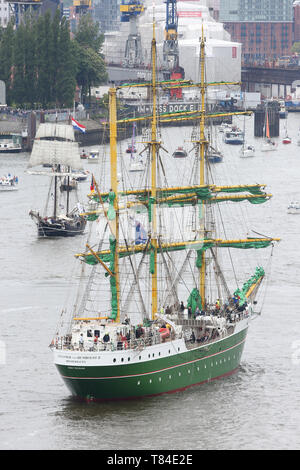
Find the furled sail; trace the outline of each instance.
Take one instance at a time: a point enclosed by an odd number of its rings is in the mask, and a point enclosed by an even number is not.
[[[35,138],[40,139],[46,138],[59,140],[60,139],[72,141],[75,141],[75,137],[74,130],[72,125],[65,124],[49,123],[41,123],[38,128]]]

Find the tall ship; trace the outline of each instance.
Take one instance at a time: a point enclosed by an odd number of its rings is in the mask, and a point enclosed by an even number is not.
[[[183,80],[156,82],[156,49],[155,30],[153,26],[152,55],[152,81],[143,85],[151,89],[153,115],[143,117],[151,123],[148,133],[144,134],[144,145],[148,153],[143,182],[136,187],[126,184],[126,169],[117,144],[117,125],[125,124],[117,118],[117,87],[109,90],[110,124],[110,181],[93,181],[93,190],[89,195],[94,207],[85,216],[98,222],[88,222],[91,227],[97,226],[82,252],[75,255],[81,262],[82,272],[75,301],[70,309],[63,309],[51,345],[55,366],[73,396],[83,401],[105,401],[140,398],[178,391],[230,375],[238,370],[250,323],[257,315],[256,298],[266,276],[264,266],[256,265],[250,276],[250,262],[243,281],[232,289],[237,272],[230,262],[233,247],[240,253],[247,249],[247,255],[259,248],[271,247],[279,239],[263,236],[240,238],[224,238],[226,221],[221,218],[222,203],[226,201],[230,204],[246,201],[255,204],[266,202],[271,196],[261,184],[227,186],[213,183],[207,156],[209,142],[206,136],[206,90],[210,83],[205,83],[205,40],[202,32],[201,45],[201,82],[194,84]],[[168,174],[165,170],[166,150],[162,143],[160,125],[171,120],[192,120],[196,123],[191,138],[192,149],[185,161],[190,161],[190,174],[185,180],[186,185],[169,184]],[[158,116],[158,88],[197,87],[200,98],[200,112]],[[223,252],[227,254],[229,261],[223,258]]]
[[[48,195],[46,201],[43,211],[30,210],[29,214],[36,224],[39,237],[68,237],[83,234],[86,224],[86,219],[81,215],[82,207],[78,199],[76,189],[77,187],[75,170],[79,175],[82,168],[80,157],[79,146],[75,139],[73,127],[71,124],[45,123],[41,123],[37,131],[32,151],[28,165],[27,173],[45,176],[50,180]],[[76,193],[75,202],[73,200],[73,193]],[[53,205],[51,200],[53,196]]]

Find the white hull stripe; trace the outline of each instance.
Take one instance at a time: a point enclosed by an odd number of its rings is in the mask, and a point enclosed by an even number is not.
[[[98,380],[117,379],[137,377],[149,375],[166,371],[172,369],[180,367],[185,365],[190,364],[214,357],[225,352],[232,350],[237,347],[244,343],[246,339],[246,336],[242,341],[233,346],[229,348],[213,354],[212,355],[190,361],[172,366],[162,369],[155,371],[146,372],[146,373],[128,375],[120,376],[95,377],[73,377],[62,375],[62,377],[67,379],[82,380]]]

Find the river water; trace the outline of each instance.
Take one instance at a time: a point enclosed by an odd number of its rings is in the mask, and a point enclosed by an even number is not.
[[[291,200],[300,200],[300,148],[297,144],[300,114],[291,113],[288,118],[288,131],[293,140],[289,146],[281,143],[285,121],[281,120],[281,138],[276,152],[260,153],[261,139],[253,138],[253,118],[247,119],[248,141],[254,144],[258,152],[254,158],[240,159],[238,155],[239,147],[224,145],[225,161],[215,166],[220,176],[239,175],[240,181],[266,184],[274,197],[266,204],[248,209],[258,214],[254,220],[262,232],[283,239],[274,250],[271,275],[262,313],[251,325],[239,371],[233,376],[181,392],[138,401],[102,404],[79,404],[73,400],[53,365],[51,352],[48,347],[73,280],[70,275],[75,262],[74,253],[82,251],[85,243],[85,235],[73,239],[41,240],[37,238],[35,226],[28,214],[29,210],[42,207],[47,196],[48,186],[47,178],[25,174],[29,154],[0,155],[0,176],[8,172],[19,176],[19,190],[12,193],[1,193],[0,296],[0,377],[1,390],[0,413],[0,448],[9,450],[22,449],[141,449],[192,450],[213,449],[300,449],[300,313],[298,304],[300,283],[300,261],[299,250],[300,216],[287,214],[287,206]],[[177,132],[169,127],[166,144],[178,145],[183,144]],[[79,183],[83,199],[88,191],[90,181]],[[180,170],[180,162],[172,162],[173,171]],[[90,165],[84,161],[85,167],[91,170]]]

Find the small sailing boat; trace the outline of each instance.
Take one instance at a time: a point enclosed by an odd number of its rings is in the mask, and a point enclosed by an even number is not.
[[[254,157],[255,155],[255,150],[254,146],[247,144],[243,144],[242,149],[241,147],[239,155],[241,158],[245,158]]]
[[[187,153],[184,149],[183,147],[178,147],[173,153],[173,158],[185,158],[187,157]]]
[[[216,131],[216,127],[212,125],[212,121],[210,119],[209,122],[209,134],[208,139],[209,143],[206,148],[206,153],[205,157],[207,162],[210,163],[214,164],[215,163],[219,163],[223,161],[223,155],[221,151],[219,149],[218,140],[218,136]]]
[[[266,109],[266,113],[265,130],[265,140],[263,144],[262,143],[261,151],[273,151],[277,150],[277,143],[270,138],[269,120],[268,115],[268,109]]]
[[[109,89],[110,133],[110,181],[93,182],[94,189],[90,196],[99,206],[91,215],[98,223],[98,237],[75,256],[83,262],[81,266],[90,267],[89,276],[83,271],[77,298],[71,310],[63,313],[51,345],[57,369],[73,396],[84,401],[108,401],[133,399],[178,391],[232,374],[238,370],[251,319],[255,318],[256,295],[266,275],[263,267],[258,266],[252,276],[236,288],[236,268],[225,262],[225,272],[221,268],[218,253],[223,248],[239,249],[266,248],[276,240],[270,237],[223,239],[220,233],[225,233],[222,220],[218,231],[214,209],[217,205],[217,217],[222,210],[223,201],[229,201],[226,206],[240,201],[265,202],[272,196],[265,193],[263,184],[219,186],[209,176],[206,166],[205,152],[207,144],[205,121],[206,117],[205,98],[201,102],[194,142],[195,159],[184,185],[169,186],[159,153],[161,146],[158,132],[157,105],[158,88],[167,86],[166,80],[162,84],[156,82],[156,44],[155,33],[152,42],[153,71],[152,81],[143,85],[151,89],[153,115],[151,123],[151,136],[145,142],[151,164],[144,187],[125,186],[125,180],[119,185],[118,170],[121,160],[117,152],[117,120],[117,91],[115,87]],[[201,82],[197,85],[204,97],[208,85],[204,81],[205,47],[203,31],[201,41]],[[159,119],[160,132],[164,122]],[[178,301],[184,294],[185,302]],[[194,221],[190,226],[186,220]],[[183,180],[180,172],[178,180]]]
[[[255,150],[254,146],[247,143],[246,142],[245,138],[246,128],[246,117],[244,114],[243,133],[244,137],[243,141],[242,146],[239,152],[239,156],[242,158],[247,158],[256,156],[255,155]],[[244,102],[244,110],[246,111],[245,103],[245,99]]]
[[[78,144],[75,140],[74,131],[72,125],[52,123],[41,123],[37,131],[32,151],[28,165],[29,169],[40,165],[49,164],[51,171],[41,170],[26,170],[30,174],[36,174],[44,176],[51,179],[44,216],[36,211],[32,210],[28,213],[36,223],[38,230],[38,236],[45,237],[68,237],[77,235],[83,233],[86,225],[86,219],[80,215],[83,209],[78,201],[74,208],[70,208],[70,183],[74,175],[72,169],[82,169]],[[48,198],[53,196],[53,208],[49,215],[48,211]],[[58,190],[63,184],[63,191]],[[61,198],[58,197],[60,192]]]
[[[132,139],[131,145],[127,148],[126,152],[131,154],[130,158],[130,162],[129,171],[132,172],[140,172],[145,170],[145,165],[142,157],[140,153],[137,157],[133,154],[137,152],[137,150],[135,146],[135,137],[136,125],[134,122],[133,126],[133,130]]]
[[[285,135],[282,141],[283,144],[289,144],[293,141],[292,140],[288,135],[287,128],[287,120],[285,123]]]

